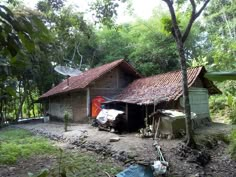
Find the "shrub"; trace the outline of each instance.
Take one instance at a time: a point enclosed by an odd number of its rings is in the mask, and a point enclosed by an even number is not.
[[[232,131],[230,138],[230,150],[229,148],[230,152],[230,153],[233,159],[236,159],[236,129]]]
[[[209,104],[210,109],[213,111],[217,111],[225,109],[225,108],[227,105],[227,100],[225,96],[223,95],[216,95],[218,96],[214,96],[210,97]]]
[[[236,124],[236,108],[233,108],[230,112],[230,113],[229,117],[232,124]]]
[[[68,112],[65,112],[64,117],[64,129],[66,133],[68,130],[69,114]]]

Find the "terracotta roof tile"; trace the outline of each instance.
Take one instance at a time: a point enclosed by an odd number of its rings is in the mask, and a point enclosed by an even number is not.
[[[134,81],[118,95],[115,101],[130,103],[135,104],[153,104],[153,102],[158,103],[164,101],[177,100],[182,94],[182,75],[180,70],[178,71],[174,71],[149,77],[145,78],[138,79]],[[196,68],[191,68],[187,70],[188,80],[188,87],[191,87],[194,82],[200,74],[201,73],[204,75],[206,71],[204,67],[194,67]],[[209,86],[214,86],[212,89],[216,89],[211,91],[212,93],[216,93],[221,92],[216,88],[211,81],[207,81],[207,82]]]
[[[138,78],[142,76],[138,74],[132,66],[127,63],[124,59],[120,59],[110,63],[91,69],[78,76],[76,76],[70,77],[51,89],[47,92],[42,95],[41,95],[39,99],[45,98],[51,96],[58,94],[60,94],[72,91],[74,90],[86,88],[89,84],[102,76],[119,65],[121,65],[126,68],[130,72],[138,76]]]

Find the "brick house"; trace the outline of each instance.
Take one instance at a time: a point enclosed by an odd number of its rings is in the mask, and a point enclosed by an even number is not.
[[[91,69],[78,76],[70,77],[51,89],[47,92],[40,96],[39,101],[45,104],[45,111],[52,117],[62,119],[66,110],[70,114],[73,121],[76,122],[87,122],[89,117],[91,116],[91,101],[97,96],[101,96],[108,99],[113,99],[115,95],[119,94],[125,87],[134,80],[140,78],[141,76],[133,67],[124,60],[120,59],[110,63]]]

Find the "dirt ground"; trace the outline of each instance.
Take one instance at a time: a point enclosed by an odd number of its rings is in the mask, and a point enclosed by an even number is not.
[[[157,153],[153,146],[153,138],[146,139],[142,139],[136,134],[125,134],[119,135],[103,131],[99,131],[96,127],[92,127],[91,125],[87,124],[71,124],[68,132],[64,132],[64,123],[48,123],[26,124],[16,125],[15,127],[19,128],[23,128],[31,131],[37,133],[43,132],[43,135],[53,137],[55,134],[55,137],[61,137],[58,144],[66,148],[73,148],[73,145],[69,142],[71,142],[82,137],[88,142],[99,143],[110,146],[113,151],[126,152],[142,159],[150,162],[154,161],[157,157]],[[173,140],[159,139],[157,143],[161,146],[165,159],[170,163],[169,168],[167,176],[184,177],[235,177],[236,175],[236,161],[231,159],[227,152],[228,145],[220,140],[216,140],[210,147],[206,148],[206,152],[210,155],[210,159],[211,159],[207,165],[203,166],[199,164],[195,163],[190,160],[185,158],[178,155],[178,149],[181,145],[182,140]],[[205,135],[211,135],[221,133],[227,134],[231,131],[232,127],[224,124],[215,123],[210,126],[199,129],[195,131],[197,135],[201,136],[203,131]],[[118,137],[121,139],[116,142],[109,142],[109,138]],[[29,171],[31,169],[26,169]]]
[[[87,142],[97,142],[102,144],[111,146],[112,151],[119,151],[119,152],[123,151],[127,152],[134,153],[134,155],[139,155],[139,157],[144,159],[151,160],[156,158],[156,154],[154,150],[153,143],[153,139],[143,139],[138,136],[139,135],[134,133],[130,134],[125,134],[119,135],[105,131],[99,131],[98,128],[92,126],[88,124],[71,124],[68,128],[69,132],[64,132],[64,124],[60,123],[52,123],[47,123],[29,124],[25,124],[17,125],[18,128],[23,128],[29,130],[33,132],[44,132],[45,135],[53,135],[60,136],[61,139],[63,139],[63,142],[68,142],[67,146],[70,146],[70,142],[72,142],[77,139],[79,139],[84,136]],[[115,142],[109,142],[110,138],[114,138],[115,137],[119,137],[121,141]],[[166,141],[168,144],[173,142]]]
[[[15,165],[0,165],[0,177],[26,177],[26,173],[30,172],[32,173],[41,171],[41,170],[46,168],[48,169],[55,163],[56,159],[54,156],[36,156],[36,155],[28,159],[22,159],[18,161]]]

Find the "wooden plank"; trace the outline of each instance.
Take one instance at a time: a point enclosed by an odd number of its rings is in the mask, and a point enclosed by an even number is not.
[[[161,117],[157,117],[158,121],[155,132],[154,140],[158,139],[157,138],[157,134],[159,129]]]

